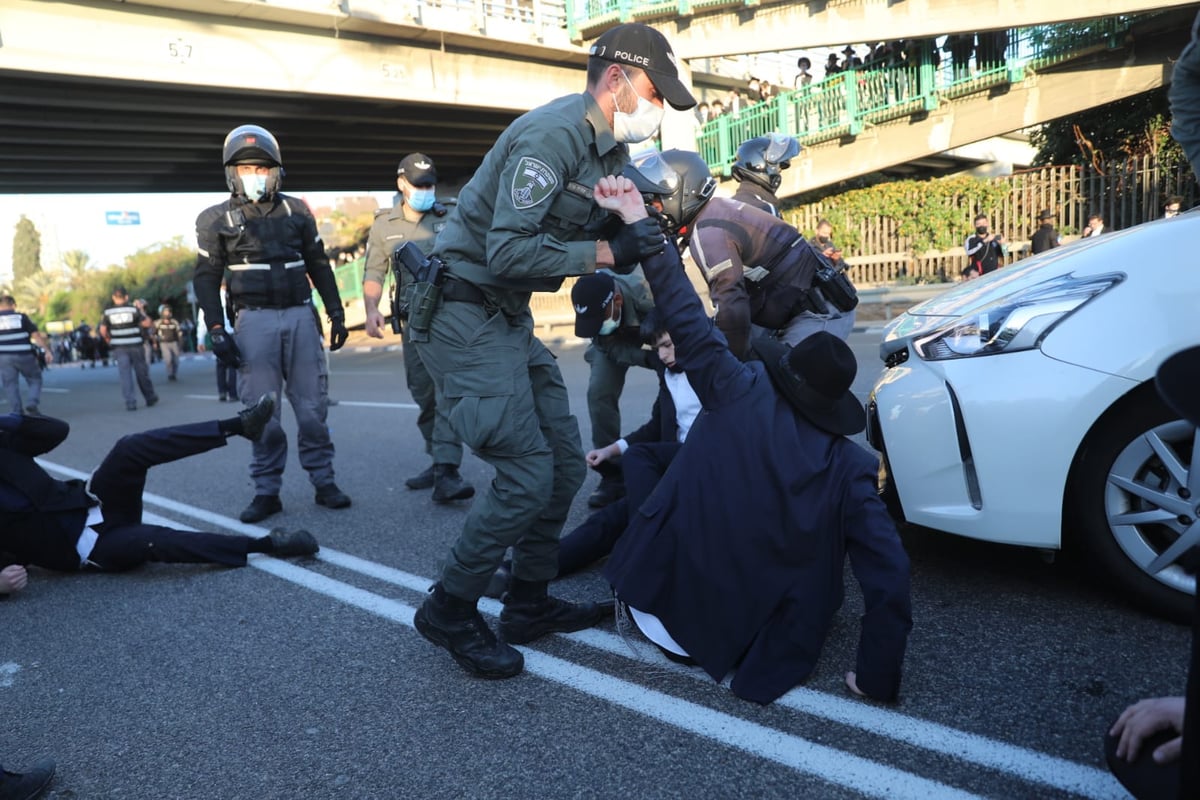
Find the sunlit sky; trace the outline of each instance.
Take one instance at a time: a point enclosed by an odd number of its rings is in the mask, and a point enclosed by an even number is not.
[[[123,263],[125,257],[143,248],[181,236],[188,246],[195,247],[195,221],[200,211],[225,199],[224,195],[220,191],[208,193],[75,195],[0,195],[0,284],[11,280],[12,239],[22,213],[33,221],[41,237],[41,262],[44,270],[57,269],[61,263],[61,253],[72,250],[83,250],[89,254],[93,267],[100,268]],[[392,193],[388,191],[334,192],[292,192],[285,187],[284,192],[304,198],[313,207],[334,206],[339,198],[371,195],[383,207],[392,205]],[[108,225],[106,212],[136,212],[141,221],[136,225]]]

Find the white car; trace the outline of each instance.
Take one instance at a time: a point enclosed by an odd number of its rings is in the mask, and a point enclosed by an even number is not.
[[[983,540],[1049,549],[1082,549],[1104,576],[1132,600],[1170,617],[1188,618],[1197,582],[1179,563],[1180,555],[1200,542],[1200,436],[1164,406],[1153,385],[1156,368],[1171,354],[1200,342],[1200,212],[1071,243],[966,283],[911,309],[888,326],[880,350],[886,366],[868,401],[868,439],[883,455],[889,483],[884,488],[910,523]]]

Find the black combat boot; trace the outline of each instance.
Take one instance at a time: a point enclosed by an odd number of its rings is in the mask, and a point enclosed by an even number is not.
[[[434,485],[432,496],[433,502],[442,503],[471,498],[475,493],[474,487],[464,482],[459,473],[457,466],[449,464],[437,464],[433,465]]]
[[[594,626],[604,618],[607,612],[596,603],[572,603],[547,595],[547,581],[524,581],[513,577],[510,582],[508,591],[502,599],[504,606],[500,616],[499,630],[504,641],[515,644],[524,644],[550,633],[566,633],[585,629]]]
[[[432,488],[435,483],[434,465],[427,468],[427,469],[415,476],[409,478],[405,480],[406,487],[412,490],[420,490]]]
[[[520,652],[497,639],[476,608],[476,604],[447,593],[439,581],[430,590],[430,594],[414,615],[414,626],[421,635],[434,644],[447,650],[459,665],[468,672],[479,677],[501,679],[515,676],[523,670],[524,659]]]
[[[623,476],[618,476],[604,475],[599,484],[589,497],[587,501],[588,506],[592,508],[602,508],[624,497],[625,491]]]

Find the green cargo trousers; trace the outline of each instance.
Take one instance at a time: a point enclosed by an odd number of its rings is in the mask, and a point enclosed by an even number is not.
[[[425,450],[435,464],[462,465],[462,444],[450,428],[442,403],[437,403],[435,383],[412,342],[405,327],[402,337],[406,384],[419,409],[417,425],[425,442]]]
[[[619,401],[624,387],[629,366],[612,358],[593,344],[589,344],[585,352],[585,360],[590,366],[589,384],[587,391],[588,410],[591,424],[593,448],[598,449],[612,444],[622,436]]]
[[[586,470],[577,420],[570,412],[566,387],[553,355],[533,334],[532,318],[528,311],[513,319],[470,302],[444,301],[431,322],[430,341],[417,344],[417,351],[437,385],[452,430],[473,452],[496,470],[495,478],[472,506],[441,577],[444,590],[467,601],[480,598],[509,546],[513,546],[513,576],[526,581],[547,581],[557,576],[558,537]]]

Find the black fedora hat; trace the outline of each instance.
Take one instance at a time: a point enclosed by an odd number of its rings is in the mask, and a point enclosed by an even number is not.
[[[752,347],[764,364],[776,387],[802,415],[819,428],[836,435],[854,435],[866,428],[865,408],[850,390],[857,371],[857,365],[852,351],[846,343],[832,334],[822,331],[807,337],[792,348],[774,338],[762,337],[753,340]]]
[[[1196,380],[1200,372],[1200,345],[1176,353],[1166,359],[1157,371],[1155,382],[1160,395],[1169,407],[1193,425],[1200,426],[1200,383]]]

